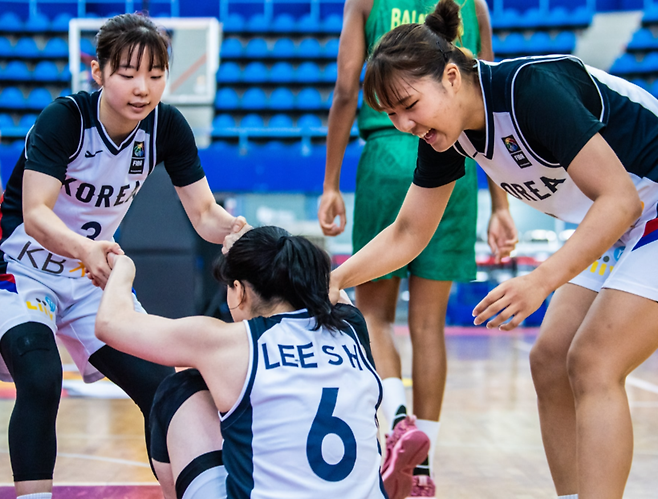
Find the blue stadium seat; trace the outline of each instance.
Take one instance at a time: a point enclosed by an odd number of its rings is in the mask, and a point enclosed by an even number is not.
[[[658,80],[657,80],[650,86],[646,85],[645,89],[651,93],[654,97],[658,98]]]
[[[304,88],[298,93],[296,105],[297,109],[306,110],[314,110],[322,108],[322,98],[320,92],[315,88]]]
[[[269,75],[269,81],[275,83],[286,83],[294,81],[295,77],[295,70],[291,64],[287,62],[277,62],[271,67]]]
[[[219,129],[234,128],[236,127],[236,123],[234,117],[228,114],[218,114],[213,120],[212,124],[212,128],[215,130]]]
[[[321,54],[321,47],[319,41],[315,38],[304,38],[300,43],[297,52],[297,57],[307,59],[311,59],[319,57]]]
[[[491,20],[492,26],[494,29],[507,30],[522,26],[523,20],[521,15],[516,9],[508,8],[509,9],[498,10],[494,10]]]
[[[15,127],[15,124],[13,119],[10,115],[6,113],[2,113],[1,115],[0,113],[0,130],[4,131],[6,129]]]
[[[220,54],[222,58],[241,58],[243,51],[243,46],[239,39],[235,38],[228,38],[223,41],[221,47]]]
[[[308,61],[300,64],[297,69],[296,74],[296,81],[303,83],[315,83],[321,80],[321,72],[317,64]]]
[[[253,114],[248,114],[243,117],[240,122],[240,128],[264,128],[264,120],[260,115],[251,113]]]
[[[274,90],[270,95],[269,104],[270,109],[280,111],[287,111],[293,109],[295,104],[295,97],[291,90],[287,88],[283,87],[279,87]]]
[[[68,96],[72,94],[71,88],[65,88],[61,90],[58,96],[60,97],[64,97]]]
[[[521,16],[522,24],[522,28],[533,30],[539,27],[544,25],[546,17],[544,13],[538,8],[530,8]]]
[[[658,72],[658,52],[652,52],[648,54],[644,58],[640,63],[638,69],[643,73],[649,73]]]
[[[621,75],[632,73],[637,71],[638,65],[636,58],[631,54],[625,53],[615,60],[610,70],[611,73]]]
[[[32,90],[28,96],[25,102],[25,107],[31,109],[38,110],[40,111],[53,101],[52,96],[48,90],[40,87]]]
[[[333,101],[334,90],[331,90],[326,99],[324,100],[323,105],[322,107],[325,109],[330,109],[332,105]]]
[[[69,53],[69,49],[68,44],[63,38],[53,37],[48,40],[45,45],[41,53],[41,57],[48,58],[61,58],[68,57]]]
[[[501,53],[512,54],[524,54],[526,50],[526,41],[524,37],[521,33],[516,33],[514,32],[509,34],[504,40],[504,49],[505,50],[501,49]]]
[[[41,13],[37,13],[34,15],[32,15],[24,25],[25,31],[30,32],[45,32],[49,31],[51,27],[51,23],[49,18],[45,15]]]
[[[576,34],[572,31],[561,31],[554,39],[552,45],[552,51],[556,53],[572,54],[574,50],[576,45]]]
[[[270,128],[293,128],[293,122],[292,118],[288,115],[284,114],[276,114],[269,119],[268,126]]]
[[[215,108],[219,110],[234,110],[239,108],[240,100],[235,90],[231,88],[222,88],[217,92],[215,100]]]
[[[244,31],[245,27],[245,22],[244,17],[237,13],[233,13],[228,16],[226,20],[223,20],[223,30],[228,33],[233,33],[240,32]]]
[[[0,92],[0,108],[13,109],[23,109],[25,106],[25,99],[22,93],[18,88],[14,87],[7,87]]]
[[[362,69],[360,77],[360,81],[363,82],[364,80],[367,67],[367,66],[364,62],[364,65]]]
[[[269,53],[269,49],[266,41],[262,38],[252,38],[247,44],[244,50],[244,56],[251,58],[258,59],[264,58],[268,57]]]
[[[338,14],[332,14],[322,21],[321,26],[322,31],[326,33],[340,33],[342,29],[342,17]]]
[[[317,17],[310,14],[305,14],[307,15],[302,16],[297,23],[296,31],[300,33],[307,33],[312,34],[321,32],[320,23]]]
[[[552,52],[553,41],[550,36],[547,32],[539,31],[535,31],[527,42],[525,46],[525,52],[529,54],[547,54]]]
[[[54,62],[50,61],[40,61],[35,67],[32,73],[32,76],[35,81],[46,82],[55,82],[59,81],[60,72],[57,66]]]
[[[14,47],[14,56],[21,58],[36,58],[40,56],[40,51],[34,39],[29,37],[23,37],[19,39]]]
[[[264,14],[256,14],[249,19],[246,23],[245,27],[246,31],[254,33],[263,33],[269,31],[270,27],[270,22]]]
[[[10,32],[23,32],[23,22],[17,14],[13,12],[5,12],[0,18],[0,26],[2,26],[3,31]]]
[[[295,18],[291,14],[284,13],[275,17],[272,26],[272,31],[280,33],[289,33],[295,31],[296,26],[296,22]]]
[[[68,63],[63,66],[63,67],[59,75],[59,78],[60,82],[70,83],[71,81],[71,77],[72,77]],[[70,89],[69,92],[70,94]]]
[[[2,74],[2,79],[6,80],[15,81],[29,81],[32,79],[32,75],[25,62],[23,61],[14,60],[9,62],[6,66]]]
[[[242,74],[240,67],[237,63],[229,61],[220,64],[219,69],[217,75],[217,81],[220,83],[236,83],[240,81]]]
[[[316,115],[310,114],[304,114],[298,119],[297,126],[303,129],[314,128],[322,127],[322,121],[320,117]]]
[[[249,83],[265,83],[268,79],[268,70],[266,66],[261,62],[250,62],[244,69],[242,73],[242,81]]]
[[[58,32],[68,32],[69,26],[69,21],[74,17],[67,13],[59,13],[53,20],[51,24],[51,30]]]
[[[248,110],[258,110],[265,109],[267,106],[268,99],[263,89],[259,88],[249,88],[243,93],[241,100],[241,108]]]
[[[334,83],[337,79],[337,62],[331,62],[325,66],[322,72],[321,81],[329,83]]]
[[[19,128],[29,129],[33,126],[37,119],[38,115],[33,113],[29,113],[24,115],[20,118],[18,126],[19,126]]]
[[[571,18],[572,14],[566,8],[562,6],[558,6],[550,9],[546,18],[545,23],[548,27],[562,28],[566,28],[572,25],[572,21]]]
[[[655,38],[651,30],[647,28],[642,28],[635,32],[632,37],[631,41],[628,43],[627,48],[629,50],[648,50],[658,48],[658,39]]]
[[[95,56],[96,54],[96,50],[95,46],[92,41],[86,38],[82,38],[80,42],[80,52],[88,55]]]
[[[11,42],[8,38],[4,37],[0,37],[0,57],[4,58],[8,58],[12,56],[13,54],[13,46]]]
[[[327,58],[336,59],[338,55],[339,45],[339,38],[331,38],[324,44],[323,49],[323,55]]]
[[[295,57],[297,49],[296,44],[289,38],[279,38],[274,44],[272,49],[271,56],[276,59],[287,59]]]

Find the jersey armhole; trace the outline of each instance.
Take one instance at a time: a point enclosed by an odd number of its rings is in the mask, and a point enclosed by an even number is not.
[[[243,412],[248,404],[248,399],[253,386],[258,366],[257,335],[252,332],[249,321],[246,320],[242,322],[245,326],[245,334],[247,335],[249,347],[249,356],[247,373],[239,396],[233,406],[229,410],[224,413],[219,413],[220,421],[224,426],[230,426],[234,419],[238,418]]]

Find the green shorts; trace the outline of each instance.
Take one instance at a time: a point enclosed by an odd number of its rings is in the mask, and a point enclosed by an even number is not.
[[[412,180],[417,158],[418,138],[395,130],[374,132],[367,140],[358,165],[355,198],[354,219],[352,240],[354,253],[360,249],[395,220]],[[444,215],[436,232],[427,246],[420,255],[406,266],[381,278],[406,277],[410,274],[430,280],[467,282],[474,279],[476,274],[475,253],[477,210],[477,182],[475,161],[466,158],[466,175],[457,181]]]

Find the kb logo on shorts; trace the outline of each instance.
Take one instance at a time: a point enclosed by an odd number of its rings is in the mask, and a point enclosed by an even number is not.
[[[142,174],[144,168],[145,150],[143,141],[135,141],[133,145],[132,155],[130,167],[129,174]]]
[[[515,138],[512,135],[502,138],[506,148],[514,160],[520,168],[525,168],[531,166],[531,164],[525,155],[522,151]]]

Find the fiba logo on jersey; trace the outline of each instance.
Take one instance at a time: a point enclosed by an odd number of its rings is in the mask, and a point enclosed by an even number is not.
[[[143,141],[135,141],[133,145],[132,157],[130,165],[129,174],[142,174],[144,168],[145,150]]]
[[[515,138],[512,135],[502,138],[506,148],[514,160],[520,168],[525,168],[531,165]]]

